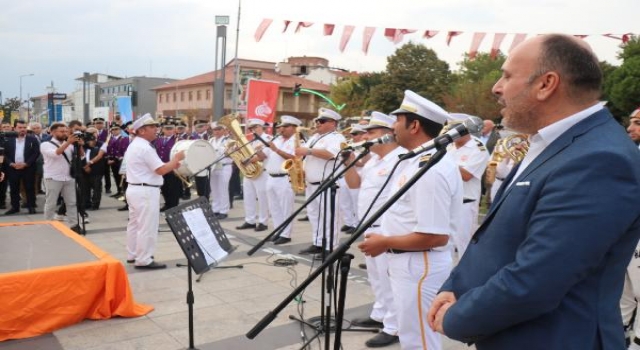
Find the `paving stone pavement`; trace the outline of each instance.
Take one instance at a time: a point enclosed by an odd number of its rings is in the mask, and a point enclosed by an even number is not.
[[[246,252],[272,231],[272,225],[269,231],[235,230],[244,220],[241,200],[236,200],[228,218],[220,221],[236,250],[220,265],[227,266],[242,265],[242,268],[214,269],[201,276],[200,282],[194,282],[194,338],[197,349],[248,350],[269,349],[290,350],[301,349],[303,332],[306,338],[313,337],[313,330],[289,319],[290,315],[307,319],[320,314],[321,280],[313,281],[299,300],[292,302],[252,341],[244,335],[285,298],[318,265],[305,256],[296,254],[311,243],[310,224],[294,220],[292,242],[278,246],[268,243],[254,255],[248,256]],[[184,256],[166,222],[162,218],[155,257],[160,262],[167,263],[168,269],[151,271],[136,270],[126,263],[125,236],[128,213],[115,210],[124,203],[103,194],[101,209],[89,212],[90,223],[86,224],[87,232],[86,238],[125,264],[135,301],[155,306],[155,310],[145,316],[137,318],[116,318],[98,321],[86,320],[78,324],[35,338],[0,342],[0,349],[21,350],[29,349],[64,350],[120,350],[139,349],[168,350],[183,349],[189,346],[187,301],[187,269],[175,265],[186,262]],[[350,249],[355,258],[348,279],[344,328],[348,326],[348,320],[354,317],[367,316],[373,300],[373,294],[368,284],[365,271],[358,268],[358,264],[364,262],[364,256],[356,249]],[[345,331],[342,335],[342,348],[348,350],[369,349],[363,344],[373,334]],[[38,221],[43,219],[44,196],[37,196],[38,213],[31,215],[24,213],[8,216],[0,216],[0,222]],[[443,337],[444,350],[474,349],[460,343]],[[276,259],[294,259],[298,264],[288,267],[274,266]],[[324,334],[311,342],[309,349],[323,349]],[[302,203],[303,197],[296,197],[296,207]],[[401,348],[396,344],[385,349],[396,350]],[[333,333],[330,345],[333,349]]]

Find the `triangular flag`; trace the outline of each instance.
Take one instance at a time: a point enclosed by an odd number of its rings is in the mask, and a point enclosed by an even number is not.
[[[325,36],[329,36],[332,35],[335,28],[335,25],[333,24],[324,24],[324,34]]]
[[[447,37],[446,40],[447,46],[449,46],[451,41],[454,36],[457,36],[463,33],[461,32],[454,31],[450,31],[447,33]]]
[[[284,20],[284,26],[283,33],[287,31],[285,30],[287,30],[289,25],[290,25],[291,21],[287,20]]]
[[[362,50],[365,54],[365,56],[368,52],[369,45],[374,33],[376,29],[375,27],[365,27],[363,34],[363,37]]]
[[[385,37],[386,37],[395,44],[396,44],[400,43],[403,39],[403,35],[415,32],[415,30],[404,29],[386,28],[385,31]]]
[[[258,42],[259,42],[266,31],[272,23],[274,21],[271,19],[263,19],[261,23],[257,29],[255,34],[254,37],[257,43]]]
[[[340,43],[340,47],[339,48],[341,52],[343,52],[346,46],[349,41],[352,34],[355,28],[355,26],[350,25],[346,25],[344,28],[342,36]]]
[[[423,37],[429,39],[435,36],[435,35],[439,33],[439,31],[430,30],[426,30],[424,33]]]
[[[313,22],[298,22],[297,27],[296,25],[295,33],[297,33],[299,32],[301,28],[306,28],[311,26],[312,24],[313,26]]]
[[[480,45],[486,34],[487,33],[481,32],[476,32],[478,33],[474,33],[472,40],[472,41],[469,52],[469,58],[473,60],[476,56]]]
[[[490,55],[492,59],[495,59],[500,49],[501,44],[506,35],[506,33],[495,33],[491,49],[491,51]]]
[[[519,44],[526,39],[527,34],[525,33],[519,33],[515,35],[512,43],[509,49],[509,52]]]

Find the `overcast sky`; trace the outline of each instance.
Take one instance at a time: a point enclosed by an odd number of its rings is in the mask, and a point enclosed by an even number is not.
[[[489,51],[494,32],[537,34],[551,32],[592,35],[586,39],[594,48],[600,59],[616,64],[619,41],[601,37],[605,33],[625,33],[637,31],[637,16],[640,11],[640,0],[589,1],[579,0],[395,0],[391,1],[379,0],[242,0],[238,57],[277,62],[292,56],[320,56],[329,59],[332,66],[357,71],[380,71],[385,69],[386,60],[402,43],[395,45],[383,37],[384,27],[417,29],[418,33],[405,36],[403,43],[410,40],[424,44],[433,49],[454,68],[469,48],[473,32],[488,32],[480,51]],[[235,48],[238,0],[110,0],[106,1],[68,0],[0,0],[0,42],[3,50],[0,56],[0,89],[3,98],[19,96],[20,75],[35,74],[22,79],[22,98],[44,94],[52,81],[59,92],[70,92],[76,88],[75,78],[81,77],[83,72],[104,73],[119,76],[149,76],[182,79],[214,70],[215,30],[214,15],[227,15],[231,16],[227,41],[227,60],[234,58]],[[367,56],[361,50],[363,26],[377,27]],[[343,25],[355,25],[356,29],[345,51],[338,51]],[[294,35],[295,23],[282,35],[283,23],[286,19],[294,21],[306,21],[316,23]],[[255,42],[254,33],[263,18],[275,19],[260,42]],[[450,47],[445,44],[445,31],[458,30],[465,33],[453,39]],[[337,25],[333,36],[322,36],[322,26],[325,22]],[[421,38],[421,33],[426,29],[442,31],[430,40]],[[513,35],[508,35],[502,45],[503,51],[509,48]]]

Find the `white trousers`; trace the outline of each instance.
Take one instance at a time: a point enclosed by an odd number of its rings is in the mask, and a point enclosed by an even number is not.
[[[398,333],[402,350],[437,350],[442,349],[442,341],[439,334],[431,330],[427,322],[427,314],[433,300],[439,289],[449,275],[452,267],[451,252],[422,252],[395,254],[389,254],[389,273],[394,300],[398,313]]]
[[[331,199],[330,190],[328,189],[322,194],[316,197],[307,207],[307,213],[312,230],[312,244],[316,246],[322,246],[323,235],[326,234],[327,244],[327,249],[330,243],[331,217],[330,205]],[[335,213],[333,223],[333,247],[335,248],[339,242],[339,232],[340,223],[339,216],[339,196],[336,194]],[[306,188],[306,198],[309,198],[316,190],[320,186],[307,183]],[[324,214],[326,211],[326,219]]]
[[[227,214],[230,210],[229,189],[229,183],[232,173],[232,166],[229,164],[224,166],[220,169],[212,169],[210,176],[210,183],[211,193],[210,195],[212,207],[212,211],[215,213]]]
[[[158,235],[160,200],[160,188],[145,186],[140,186],[128,185],[126,193],[126,197],[129,208],[129,220],[127,226],[127,260],[135,260],[135,265],[142,266],[150,264],[153,260]]]
[[[254,224],[258,223],[266,225],[268,220],[269,212],[267,196],[267,181],[270,176],[263,171],[260,176],[249,179],[249,178],[244,177],[243,182],[243,198],[245,213],[245,221],[250,224]]]
[[[464,253],[476,228],[478,220],[479,204],[477,200],[473,202],[463,204],[462,217],[459,218],[457,222],[457,232],[451,236],[454,245],[457,249],[459,259]]]
[[[632,257],[625,274],[625,280],[623,292],[620,303],[621,314],[624,326],[630,323],[633,312],[639,305],[640,299],[640,243],[639,243]],[[635,337],[640,338],[640,312],[636,312],[635,325],[630,325],[633,331]]]
[[[267,174],[266,193],[267,191],[268,204],[274,228],[280,226],[293,212],[295,195],[287,176],[281,177],[272,177]],[[280,235],[281,237],[290,238],[292,224],[288,224],[284,229]]]
[[[70,227],[78,226],[78,222],[76,198],[75,180],[65,181],[56,181],[52,179],[45,179],[45,199],[44,212],[45,220],[53,220],[54,215],[56,210],[58,197],[62,195],[66,206],[67,216],[67,220]]]
[[[340,205],[340,213],[343,224],[349,226],[356,227],[359,221],[357,215],[357,195],[358,189],[349,189],[344,178],[338,179],[338,181],[339,190],[338,188],[338,194]]]
[[[365,261],[367,268],[368,279],[374,293],[375,299],[370,317],[372,319],[383,323],[383,327],[382,331],[391,335],[397,335],[398,329],[397,312],[394,302],[390,279],[388,274],[389,262],[388,254],[384,253],[376,257],[365,256]]]

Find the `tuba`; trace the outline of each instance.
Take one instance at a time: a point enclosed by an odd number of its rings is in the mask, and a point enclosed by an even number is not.
[[[230,140],[228,140],[225,146],[225,152],[234,162],[242,174],[247,178],[251,178],[258,177],[262,172],[263,167],[261,162],[251,163],[244,164],[244,160],[254,155],[255,152],[253,148],[249,143],[241,129],[238,119],[235,115],[231,114],[219,118],[218,124],[223,125],[230,131]]]
[[[301,194],[305,192],[306,187],[305,178],[305,173],[303,167],[303,161],[302,157],[297,156],[292,159],[287,159],[282,165],[282,170],[288,173],[293,191],[297,194]],[[294,149],[300,148],[301,140],[300,132],[304,128],[298,127],[294,135]]]

